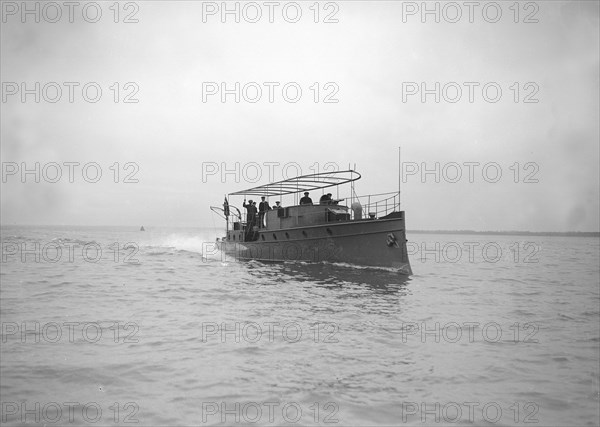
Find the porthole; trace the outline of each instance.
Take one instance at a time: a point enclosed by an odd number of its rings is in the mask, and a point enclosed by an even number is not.
[[[264,242],[265,238],[264,234],[261,234],[261,238]]]
[[[326,230],[329,235],[332,235],[333,233],[330,228],[327,228]]]
[[[277,237],[275,233],[272,234],[274,240],[277,240]]]
[[[303,236],[306,237],[307,237],[307,235],[306,231],[302,231]]]
[[[288,232],[286,232],[285,235],[288,240],[290,237]]]

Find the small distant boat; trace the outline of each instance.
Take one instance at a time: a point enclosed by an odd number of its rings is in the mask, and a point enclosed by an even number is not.
[[[140,231],[145,231],[145,230],[144,226],[141,226]]]
[[[357,171],[350,170],[304,175],[228,194],[222,206],[209,207],[226,220],[226,235],[216,241],[216,248],[235,259],[284,262],[290,261],[347,263],[361,266],[390,268],[407,275],[412,274],[406,246],[405,212],[400,210],[400,191],[360,196],[354,192],[354,182],[362,177]],[[293,202],[283,208],[278,204],[262,213],[256,212],[256,208],[246,208],[252,204],[243,203],[248,212],[243,215],[237,207],[229,204],[228,198],[243,196],[245,201],[247,196],[275,197],[280,201],[282,196],[294,196]],[[300,194],[310,192],[319,201],[307,204],[306,199],[298,201]],[[339,198],[340,185],[350,184],[350,191],[346,198]],[[336,186],[338,197],[334,200],[330,194],[319,190]],[[350,207],[340,203],[348,198]]]

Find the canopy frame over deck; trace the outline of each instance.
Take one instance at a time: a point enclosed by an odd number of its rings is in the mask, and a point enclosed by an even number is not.
[[[299,176],[255,187],[245,190],[229,193],[229,196],[265,196],[265,197],[295,194],[308,191],[308,192],[330,187],[337,186],[353,182],[361,178],[361,176],[358,172],[349,169],[344,171],[324,172]]]

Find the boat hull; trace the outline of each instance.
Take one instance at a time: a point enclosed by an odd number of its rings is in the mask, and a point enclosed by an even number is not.
[[[393,218],[391,219],[372,219],[322,224],[309,227],[300,227],[277,230],[260,230],[258,236],[258,240],[251,242],[236,242],[225,239],[216,242],[218,249],[228,256],[240,260],[255,260],[281,262],[292,261],[346,263],[361,266],[390,268],[404,274],[412,274],[407,252],[404,218]]]

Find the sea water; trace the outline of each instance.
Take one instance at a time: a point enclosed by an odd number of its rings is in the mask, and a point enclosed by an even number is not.
[[[591,237],[420,234],[408,232],[408,249],[414,274],[410,278],[388,271],[340,264],[270,263],[239,261],[216,252],[212,244],[218,232],[207,229],[124,228],[3,226],[2,231],[0,391],[2,424],[10,425],[450,425],[599,425],[599,239]]]

